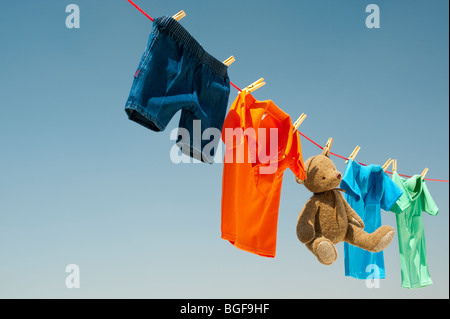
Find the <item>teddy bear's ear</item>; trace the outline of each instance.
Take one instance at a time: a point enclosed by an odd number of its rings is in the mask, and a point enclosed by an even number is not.
[[[299,184],[300,184],[304,185],[304,181],[300,179],[297,177],[295,177],[295,181]]]

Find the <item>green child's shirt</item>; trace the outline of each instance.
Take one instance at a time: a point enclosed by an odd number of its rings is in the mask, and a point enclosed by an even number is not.
[[[437,215],[439,210],[429,192],[425,182],[420,175],[416,175],[408,179],[401,178],[395,171],[392,178],[394,182],[404,193],[390,210],[396,214],[401,265],[402,288],[419,288],[427,286],[433,283],[430,276],[426,259],[426,248],[422,211],[434,216]]]

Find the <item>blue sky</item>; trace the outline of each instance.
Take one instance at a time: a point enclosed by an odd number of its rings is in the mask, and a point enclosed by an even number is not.
[[[385,252],[386,276],[379,288],[368,289],[363,281],[344,277],[343,244],[338,244],[338,260],[331,266],[322,266],[296,238],[295,227],[298,214],[311,193],[296,183],[290,170],[285,172],[279,214],[277,254],[276,259],[267,259],[238,250],[220,238],[221,164],[172,164],[169,155],[173,144],[169,133],[178,125],[177,114],[163,133],[152,132],[128,120],[124,110],[134,73],[145,46],[152,23],[124,0],[20,1],[0,4],[0,269],[0,298],[449,298],[449,226],[448,183],[426,182],[440,210],[439,216],[424,215],[429,269],[435,285],[417,290],[401,289],[400,265],[397,236]],[[308,116],[300,128],[303,133],[323,145],[330,136],[334,139],[332,151],[347,157],[358,144],[361,148],[356,160],[368,164],[382,164],[390,157],[398,159],[399,172],[407,175],[420,174],[425,167],[429,168],[428,178],[448,179],[449,129],[448,1],[312,1],[234,1],[179,0],[159,1],[135,1],[152,17],[174,14],[183,9],[188,14],[181,22],[211,54],[223,61],[233,54],[237,61],[228,69],[231,81],[242,88],[263,76],[268,84],[253,94],[259,100],[271,99],[295,119],[303,112]],[[372,2],[380,6],[381,29],[367,29],[365,7]],[[71,3],[79,5],[81,12],[81,28],[66,29],[66,6]],[[81,272],[80,289],[66,289],[67,264],[78,264]],[[317,147],[303,139],[302,146],[305,159],[320,152]],[[383,223],[396,227],[395,215],[382,211]],[[346,165],[340,158],[332,158],[342,173]],[[232,88],[229,106],[238,92]]]

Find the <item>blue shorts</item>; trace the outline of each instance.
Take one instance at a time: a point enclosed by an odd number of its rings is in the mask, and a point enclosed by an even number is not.
[[[200,135],[208,128],[215,128],[221,131],[226,113],[230,91],[230,83],[227,71],[228,67],[205,51],[202,47],[186,30],[181,24],[171,17],[161,17],[155,19],[145,52],[142,57],[135,75],[130,94],[126,103],[125,110],[130,120],[134,121],[153,131],[163,131],[174,115],[181,109],[179,127],[187,130],[190,135],[190,141],[177,141],[177,145],[188,155],[204,162],[213,163],[214,154],[220,139],[213,139],[215,145],[210,145],[211,141],[195,137],[194,122],[200,123]],[[208,144],[208,155],[201,151]]]

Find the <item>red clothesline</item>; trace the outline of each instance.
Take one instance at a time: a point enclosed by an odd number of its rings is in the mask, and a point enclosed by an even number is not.
[[[131,0],[127,1],[131,4],[139,11],[149,19],[153,22],[155,20],[151,17]],[[323,149],[323,147],[305,135],[299,131],[299,134],[318,147],[322,149]],[[449,182],[449,180],[443,180],[426,178],[425,180],[429,181],[444,182]],[[346,157],[330,152],[330,154],[345,160],[349,160]],[[230,84],[236,89],[241,92],[242,91],[240,88],[230,81]],[[412,176],[401,174],[398,175],[408,178],[411,178]],[[368,165],[366,164],[357,162],[361,165],[366,166]],[[392,172],[386,171],[386,173],[391,174],[392,174]]]
[[[323,149],[323,147],[305,135],[299,131],[299,134],[318,147],[322,149]],[[425,180],[429,181],[444,182],[449,182],[449,180],[443,180],[426,178]],[[349,160],[349,158],[330,152],[330,154],[345,160]],[[411,178],[412,176],[401,174],[398,175],[408,178]],[[368,165],[363,163],[357,162],[361,165],[364,166],[368,166]],[[392,172],[386,171],[386,173],[390,174],[394,174]]]
[[[143,14],[149,19],[153,22],[155,20],[151,17],[144,11],[132,1],[130,0],[127,1],[132,4],[135,8]]]

